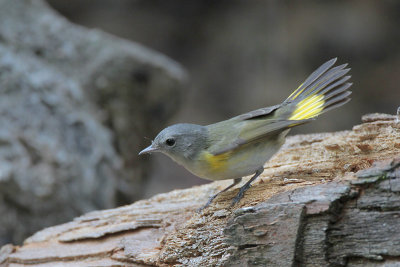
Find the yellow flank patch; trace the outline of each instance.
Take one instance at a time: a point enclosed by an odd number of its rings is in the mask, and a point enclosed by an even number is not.
[[[221,171],[226,169],[227,168],[228,160],[232,152],[228,152],[217,155],[214,155],[210,153],[206,152],[205,151],[204,158],[205,160],[209,166],[213,171]]]
[[[297,107],[293,113],[289,120],[298,120],[309,119],[314,117],[320,114],[323,109],[323,106],[325,102],[323,99],[325,97],[322,95],[312,95],[308,97],[299,102],[296,106]]]

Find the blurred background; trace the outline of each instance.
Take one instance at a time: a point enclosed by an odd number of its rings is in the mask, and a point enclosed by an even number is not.
[[[360,123],[362,114],[378,112],[394,114],[400,104],[400,2],[395,0],[323,1],[267,1],[223,0],[219,1],[155,0],[80,0],[16,1],[0,0],[0,115],[4,127],[0,128],[0,214],[8,214],[0,218],[0,245],[8,242],[19,243],[30,234],[44,227],[64,222],[87,211],[114,207],[175,189],[188,187],[209,182],[196,177],[160,153],[138,157],[137,153],[149,144],[156,134],[168,125],[183,122],[206,125],[255,109],[280,103],[315,69],[329,59],[337,57],[339,64],[348,63],[351,68],[353,94],[351,103],[324,115],[314,122],[294,129],[291,134],[348,130]]]
[[[400,15],[400,2],[396,1],[224,1],[191,1],[177,0],[115,1],[49,0],[50,4],[63,15],[73,22],[91,28],[97,28],[129,40],[135,41],[160,52],[181,63],[189,73],[189,85],[185,87],[184,98],[176,113],[167,123],[189,122],[203,125],[213,123],[258,108],[280,103],[319,65],[331,58],[338,57],[338,63],[349,63],[352,70],[353,94],[351,103],[325,115],[311,124],[296,128],[290,134],[334,131],[351,129],[352,125],[359,123],[362,114],[374,112],[394,113],[400,103]],[[207,182],[194,176],[162,155],[152,154],[153,168],[143,198],[157,193]],[[163,129],[164,125],[160,125],[159,130]]]

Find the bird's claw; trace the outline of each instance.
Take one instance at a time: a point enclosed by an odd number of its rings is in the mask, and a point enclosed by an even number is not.
[[[238,203],[241,199],[243,196],[243,192],[239,192],[233,199],[231,203],[230,207],[232,207]]]

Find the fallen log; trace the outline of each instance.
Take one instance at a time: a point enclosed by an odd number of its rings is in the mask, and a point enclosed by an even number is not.
[[[219,196],[211,206],[200,213],[195,211],[213,194],[228,185],[232,181],[220,181],[183,190],[177,190],[114,209],[91,212],[64,224],[44,229],[27,239],[22,246],[5,245],[0,251],[0,263],[7,266],[39,265],[44,266],[327,266],[386,266],[390,264],[400,264],[400,175],[400,124],[395,116],[382,114],[371,114],[363,117],[363,123],[353,127],[352,131],[294,136],[289,138],[283,148],[265,167],[265,171],[247,192],[238,205],[229,208],[230,202],[238,189],[231,190]]]

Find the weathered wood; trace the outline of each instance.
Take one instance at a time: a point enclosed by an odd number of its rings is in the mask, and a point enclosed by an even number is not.
[[[42,230],[26,240],[23,246],[4,246],[0,252],[0,261],[11,266],[33,265],[54,266],[111,266],[266,266],[382,266],[400,264],[400,196],[400,123],[396,123],[395,116],[374,114],[364,117],[364,123],[344,132],[296,136],[289,138],[285,146],[265,167],[265,171],[260,180],[256,182],[237,206],[229,208],[231,198],[237,193],[237,188],[219,196],[213,204],[201,213],[196,213],[196,209],[205,203],[208,197],[231,182],[221,181],[205,185],[158,195],[153,198],[115,209],[92,212],[77,218],[71,222]]]

